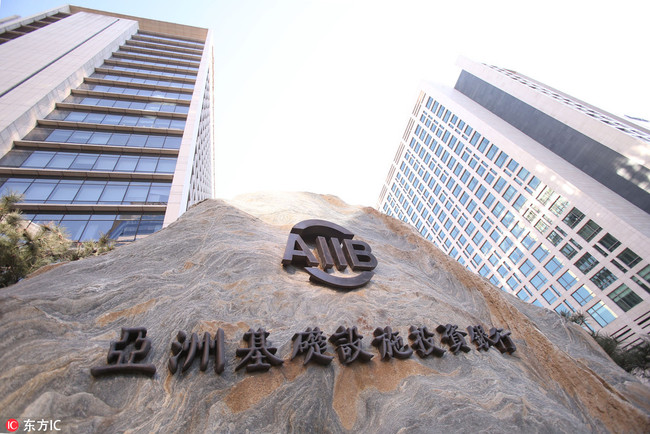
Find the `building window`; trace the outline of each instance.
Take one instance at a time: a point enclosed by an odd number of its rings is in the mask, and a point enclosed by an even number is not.
[[[536,236],[531,233],[529,233],[522,241],[522,245],[528,250],[529,250],[536,244],[537,240]]]
[[[539,232],[543,234],[544,233],[549,229],[549,226],[548,225],[544,220],[540,219],[534,226]]]
[[[538,272],[530,281],[533,286],[538,289],[541,289],[547,281],[547,278],[540,272]]]
[[[548,254],[549,252],[542,243],[533,253],[533,256],[541,263]]]
[[[574,207],[567,215],[563,220],[564,223],[571,228],[574,228],[584,217],[585,216],[581,211]]]
[[[501,250],[505,253],[512,247],[513,243],[513,241],[506,237],[500,244],[499,246]]]
[[[57,179],[51,179],[9,178],[0,188],[0,195],[11,189],[20,194],[24,193],[24,201],[32,203],[64,203],[87,204],[119,204],[140,205],[144,203],[150,203],[154,204],[167,203],[170,189],[171,183],[112,181]]]
[[[569,270],[567,270],[563,275],[558,278],[558,282],[562,285],[565,290],[568,290],[575,285],[578,281],[577,277]]]
[[[574,264],[583,274],[588,274],[599,262],[597,259],[588,253],[586,253]]]
[[[554,190],[547,186],[538,196],[537,199],[542,205],[546,205],[549,201],[554,195]]]
[[[560,249],[561,253],[569,259],[571,259],[577,254],[577,250],[567,243]]]
[[[530,273],[534,270],[535,266],[528,258],[519,268],[523,275],[527,277]]]
[[[563,239],[562,237],[557,231],[553,230],[547,237],[547,238],[551,243],[553,246],[557,246]]]
[[[515,202],[513,204],[513,208],[518,211],[520,211],[525,204],[526,203],[526,199],[523,195],[519,195]]]
[[[600,244],[606,249],[610,252],[612,252],[621,244],[619,240],[618,240],[610,234],[608,232],[606,235],[601,238],[598,242]]]
[[[532,206],[524,213],[524,218],[531,223],[535,220],[539,211],[538,207]]]
[[[611,292],[608,296],[611,299],[625,312],[629,311],[631,309],[642,301],[641,297],[640,297],[626,285],[622,284],[618,288]]]
[[[35,128],[24,138],[27,140],[85,144],[135,147],[179,149],[181,142],[181,136],[149,135],[139,134],[112,133],[101,131],[62,129],[53,129]]]
[[[553,276],[555,276],[562,267],[563,266],[562,262],[555,257],[553,257],[545,266],[544,268]]]
[[[587,287],[583,285],[577,290],[572,294],[572,297],[581,305],[579,306],[583,306],[587,303],[593,298],[593,294]]]
[[[497,202],[492,212],[495,217],[498,218],[500,217],[503,212],[505,208],[505,206],[499,202]]]
[[[556,295],[551,289],[548,289],[542,293],[543,298],[546,300],[549,305],[551,305],[557,300],[557,296]]]
[[[511,254],[510,253],[509,257],[513,264],[515,264],[520,260],[521,260],[524,255],[522,251],[518,248],[515,248]]]
[[[491,193],[485,198],[484,203],[487,208],[490,208],[495,199],[495,198]]]
[[[534,176],[528,184],[533,190],[536,190],[538,186],[539,186],[541,182],[538,178]]]
[[[590,220],[576,233],[580,236],[587,241],[591,241],[601,230],[602,228],[592,220]]]
[[[514,196],[516,193],[515,187],[509,186],[506,190],[503,195],[504,200],[506,200],[506,202],[510,202],[510,201]]]
[[[108,214],[59,214],[48,214],[22,215],[29,221],[40,224],[51,222],[61,225],[67,232],[70,239],[77,241],[95,240],[99,238],[102,233],[107,233],[111,239],[121,242],[132,241],[162,229],[164,214]]]
[[[650,288],[649,286],[645,284],[645,282],[650,283],[650,265],[647,265],[647,266],[637,273],[637,276],[632,276],[632,280],[636,282],[638,285],[649,293],[650,293]],[[640,278],[644,279],[645,281],[644,283]]]
[[[499,177],[495,183],[494,185],[494,189],[495,191],[500,193],[506,184],[506,180],[501,177]]]
[[[601,301],[600,301],[589,309],[587,311],[598,324],[602,327],[604,327],[613,321],[617,316]]]
[[[631,268],[638,264],[642,260],[638,255],[628,248],[627,248],[617,256],[618,259],[630,268]]]
[[[503,167],[503,165],[508,158],[508,154],[501,152],[497,158],[495,162],[496,166],[500,167],[499,168]]]
[[[511,229],[511,232],[516,239],[518,239],[524,230],[525,228],[522,224],[518,223]]]
[[[521,300],[526,301],[530,299],[531,295],[529,291],[524,287],[523,289],[522,289],[516,294]]]
[[[501,221],[502,223],[506,228],[510,226],[510,225],[514,220],[514,216],[509,210],[502,219]]]
[[[41,168],[71,170],[87,170],[117,172],[164,173],[173,173],[176,165],[176,158],[109,154],[99,153],[55,152],[32,151],[13,150],[1,160],[3,165],[13,167]]]
[[[609,286],[612,283],[617,280],[617,277],[608,270],[608,269],[604,267],[599,271],[590,279],[599,289],[603,290]]]
[[[559,216],[563,213],[567,206],[569,202],[567,200],[560,196],[550,208],[550,210],[555,216]]]
[[[517,175],[517,177],[521,179],[524,183],[530,174],[530,172],[526,169],[522,167]]]
[[[172,119],[168,117],[158,117],[150,115],[137,116],[108,113],[89,112],[62,110],[55,110],[45,117],[48,119],[60,120],[72,122],[113,125],[161,128],[183,129],[185,125],[185,120],[181,119]]]
[[[565,301],[557,306],[554,310],[554,311],[558,313],[565,312],[574,312],[575,310],[570,304]]]

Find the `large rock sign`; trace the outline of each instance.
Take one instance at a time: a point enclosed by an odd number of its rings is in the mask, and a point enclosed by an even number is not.
[[[371,209],[349,206],[332,197],[302,193],[249,195],[230,202],[206,201],[190,209],[178,222],[143,240],[101,256],[61,265],[0,291],[0,420],[58,420],[61,432],[305,432],[443,432],[447,431],[520,432],[650,432],[650,389],[616,366],[580,327],[566,323],[554,313],[528,304],[495,288],[450,259],[406,225]],[[280,265],[288,234],[294,224],[314,217],[342,225],[370,246],[378,261],[373,279],[362,288],[342,292],[309,282],[305,270]],[[512,354],[478,350],[472,342],[469,351],[422,359],[416,353],[405,359],[380,360],[378,350],[370,345],[375,328],[392,327],[406,342],[410,325],[425,326],[435,334],[436,344],[448,350],[435,330],[439,324],[457,324],[461,330],[470,325],[508,329],[518,349]],[[375,356],[368,362],[303,364],[304,355],[291,360],[293,334],[318,326],[328,338],[341,326],[358,328],[365,350]],[[152,349],[144,361],[157,367],[154,377],[133,374],[92,377],[90,368],[105,365],[110,341],[118,341],[121,328],[146,328]],[[225,370],[215,374],[213,358],[205,371],[200,371],[198,358],[186,371],[172,374],[167,367],[179,332],[215,335],[220,327],[224,332]],[[264,372],[234,371],[243,358],[235,355],[249,329],[266,328],[268,345],[278,348],[276,356],[284,362]],[[336,355],[332,343],[327,343],[327,355]]]

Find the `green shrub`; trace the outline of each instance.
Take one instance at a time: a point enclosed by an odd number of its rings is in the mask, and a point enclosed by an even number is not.
[[[113,248],[111,240],[104,234],[98,242],[90,241],[82,243],[74,243],[67,238],[63,229],[56,225],[47,224],[43,225],[31,224],[23,219],[19,211],[15,208],[15,204],[21,200],[21,196],[13,194],[0,197],[0,288],[13,284],[44,265],[57,262],[73,260],[92,255],[97,255]]]
[[[624,349],[620,347],[620,343],[614,337],[591,332],[593,338],[610,357],[613,361],[628,372],[632,372],[638,370],[645,371],[650,369],[650,342],[647,341],[632,348]],[[587,316],[582,312],[572,312],[562,311],[559,315],[567,321],[573,322],[579,325],[588,327],[587,320]]]

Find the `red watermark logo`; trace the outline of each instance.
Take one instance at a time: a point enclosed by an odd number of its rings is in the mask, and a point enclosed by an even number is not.
[[[6,423],[6,429],[10,432],[14,432],[18,430],[19,426],[19,422],[15,419],[8,419]]]

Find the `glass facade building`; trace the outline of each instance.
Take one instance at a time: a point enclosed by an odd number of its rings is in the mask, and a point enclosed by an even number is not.
[[[120,242],[128,242],[156,231],[175,220],[192,204],[212,196],[214,187],[213,112],[213,59],[210,31],[204,29],[71,6],[65,6],[30,17],[4,22],[0,27],[0,58],[5,65],[15,64],[14,70],[1,72],[0,99],[0,195],[12,192],[24,195],[20,207],[25,217],[36,223],[53,222],[62,225],[74,240],[96,239],[103,233]]]
[[[586,313],[589,328],[614,336],[625,345],[637,345],[650,329],[650,175],[647,159],[650,149],[650,132],[514,72],[461,59],[462,72],[454,89],[424,83],[378,201],[378,210],[407,222],[446,253],[499,288],[528,302],[554,310]]]

